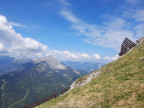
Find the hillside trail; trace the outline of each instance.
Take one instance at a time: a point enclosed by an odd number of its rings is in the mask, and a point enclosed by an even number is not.
[[[5,96],[4,92],[4,88],[6,84],[7,83],[5,79],[2,79],[3,84],[2,85],[2,91],[3,103],[3,108],[4,108],[4,97],[5,99],[4,95]]]
[[[11,108],[15,105],[25,100],[27,97],[29,93],[29,90],[27,90],[25,96],[21,99],[17,101],[8,107],[9,108]]]

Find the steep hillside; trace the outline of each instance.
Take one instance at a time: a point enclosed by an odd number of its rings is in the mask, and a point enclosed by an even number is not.
[[[73,69],[62,64],[57,60],[51,56],[37,60],[33,62],[30,62],[26,64],[14,71],[7,74],[4,74],[0,76],[0,108],[20,108],[24,107],[24,106],[32,103],[47,97],[60,91],[70,86],[74,80],[81,76],[81,74]]]
[[[100,75],[96,78],[95,78],[85,85],[71,90],[64,95],[52,100],[45,103],[37,107],[38,108],[90,108],[88,107],[95,108],[144,108],[144,43],[141,43],[143,44],[137,46],[132,50],[117,60],[111,63],[110,63],[99,70],[91,73],[92,74],[93,73],[100,72]],[[87,80],[88,75],[86,75],[76,80],[75,83],[79,85]]]

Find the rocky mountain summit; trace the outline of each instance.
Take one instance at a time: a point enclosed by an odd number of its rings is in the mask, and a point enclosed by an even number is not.
[[[50,67],[50,68],[54,69],[58,69],[62,70],[66,69],[66,66],[60,63],[57,59],[52,56],[48,56],[41,59],[37,60],[35,60],[34,63],[46,62]]]

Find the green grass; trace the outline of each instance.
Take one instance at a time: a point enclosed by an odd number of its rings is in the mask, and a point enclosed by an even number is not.
[[[124,56],[113,62],[108,64],[99,70],[97,70],[103,72],[100,76],[94,79],[90,82],[84,86],[77,88],[74,89],[70,91],[64,95],[52,100],[45,103],[37,107],[38,108],[82,108],[80,107],[87,108],[115,108],[128,108],[132,107],[143,108],[144,106],[144,60],[139,60],[139,58],[144,57],[144,44],[140,45],[142,46],[138,46],[133,50],[129,53],[128,53]],[[76,83],[80,83],[84,80],[86,76],[83,76],[76,81]]]

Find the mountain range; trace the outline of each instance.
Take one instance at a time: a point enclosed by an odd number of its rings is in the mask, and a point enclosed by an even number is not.
[[[21,108],[27,105],[56,93],[70,86],[74,80],[83,75],[83,73],[81,73],[73,69],[72,68],[61,63],[58,60],[51,56],[36,60],[31,60],[17,59],[5,56],[0,58],[0,68],[1,72],[0,79],[0,108]]]
[[[23,65],[28,63],[32,61],[31,59],[27,59],[21,58],[23,59],[18,59],[13,57],[5,56],[0,56],[0,74],[5,74],[13,71],[19,68],[23,67]]]
[[[69,61],[66,61],[62,62],[62,63],[73,68],[74,69],[75,69],[79,71],[83,71],[89,73],[92,71],[97,70],[104,66],[105,64],[93,62],[77,62]]]

